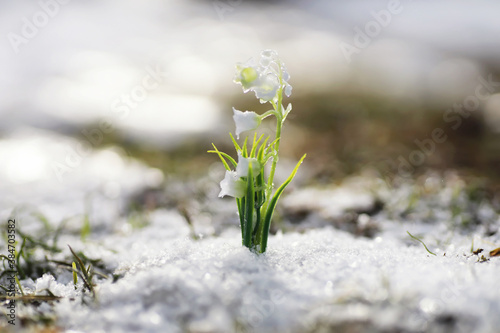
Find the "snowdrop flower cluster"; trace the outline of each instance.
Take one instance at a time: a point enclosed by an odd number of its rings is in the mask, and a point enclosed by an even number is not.
[[[288,82],[290,78],[285,66],[274,50],[266,50],[262,52],[258,63],[251,59],[245,63],[237,63],[234,82],[241,85],[244,93],[252,91],[262,104],[269,103],[273,108],[262,114],[251,111],[241,111],[233,108],[233,117],[236,127],[235,132],[238,140],[241,133],[257,130],[264,119],[271,116],[276,117],[276,132],[274,138],[254,135],[250,146],[247,136],[241,146],[234,137],[230,135],[238,156],[237,161],[229,155],[220,151],[214,146],[214,150],[208,151],[218,154],[226,169],[225,178],[220,182],[221,189],[219,197],[230,196],[236,198],[242,233],[242,244],[254,251],[262,253],[266,251],[268,235],[271,221],[278,200],[285,188],[292,180],[305,157],[302,157],[286,181],[275,190],[273,181],[277,163],[283,123],[292,108],[291,103],[285,108],[282,102],[284,93],[289,98],[293,89]],[[270,172],[266,180],[264,168],[271,161]]]

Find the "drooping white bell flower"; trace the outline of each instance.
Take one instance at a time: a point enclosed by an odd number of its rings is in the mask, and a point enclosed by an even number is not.
[[[227,195],[237,198],[241,198],[245,196],[246,184],[244,180],[237,176],[237,173],[234,171],[228,171],[227,169],[224,179],[220,183],[221,190],[218,197],[223,197]]]
[[[286,83],[284,91],[286,96],[289,97],[291,96],[292,90],[292,86],[290,84]]]
[[[263,103],[271,101],[275,98],[280,87],[279,74],[277,70],[278,62],[277,52],[270,50],[265,50],[261,55],[259,66],[252,58],[245,63],[238,63],[236,66],[236,74],[234,80],[235,83],[241,84],[244,92],[253,91],[255,92],[257,98]]]
[[[278,55],[276,51],[267,49],[269,50],[264,50],[261,54],[260,65],[264,68],[260,71],[263,73],[274,73],[276,77],[279,77],[281,71],[281,78],[285,94],[288,97],[290,97],[292,90],[292,86],[287,82],[290,80],[290,76],[284,63],[280,60]]]
[[[283,81],[287,81],[286,82],[290,79],[290,75],[287,70],[285,66],[284,65],[283,63],[282,66],[282,73],[283,71],[282,77]]]
[[[267,66],[272,62],[277,61],[275,60],[279,57],[278,56],[277,52],[271,49],[266,49],[261,52],[261,63],[263,66]]]
[[[260,116],[256,113],[251,111],[246,111],[244,112],[237,110],[233,106],[233,110],[234,114],[233,117],[236,127],[236,135],[239,140],[239,135],[243,132],[253,130],[257,128],[261,124],[261,120]]]
[[[248,175],[249,167],[251,164],[252,170],[252,174],[253,176],[257,176],[259,175],[261,171],[261,167],[260,163],[257,158],[247,158],[243,157],[239,152],[238,155],[238,163],[236,169],[236,173],[238,177],[247,177]]]
[[[264,102],[272,101],[276,96],[278,90],[280,86],[278,79],[275,75],[271,74],[266,75],[261,77],[257,86],[251,90],[254,90],[257,98],[259,98],[261,103],[266,103]]]
[[[245,93],[249,91],[259,83],[259,79],[262,69],[256,65],[253,59],[249,59],[246,63],[236,63],[236,74],[234,78],[234,82],[242,85],[243,90]]]

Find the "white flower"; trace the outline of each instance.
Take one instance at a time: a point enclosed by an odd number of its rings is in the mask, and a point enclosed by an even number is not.
[[[241,84],[245,93],[251,90],[259,83],[259,79],[261,70],[260,66],[255,65],[254,59],[251,59],[245,63],[236,63],[236,74],[233,82]]]
[[[246,94],[249,91],[254,91],[257,97],[263,103],[273,100],[276,96],[277,92],[280,87],[280,82],[278,73],[274,65],[278,65],[278,59],[276,51],[266,50],[262,52],[263,53],[258,66],[253,59],[251,59],[245,63],[240,63],[236,64],[236,74],[234,78],[234,82],[242,85],[243,90]]]
[[[268,49],[267,49],[263,51],[262,50],[261,55],[260,64],[265,67],[267,67],[269,66],[278,59],[278,55],[276,51]]]
[[[271,74],[267,74],[266,76],[259,79],[259,84],[253,89],[255,92],[257,98],[259,98],[261,103],[264,103],[272,100],[275,98],[280,85],[278,79],[275,75]]]
[[[284,65],[282,66],[282,70],[283,72],[282,77],[284,81],[288,81],[290,78],[290,76],[286,69]]]
[[[261,167],[260,163],[257,158],[246,158],[244,157],[240,154],[238,154],[238,162],[236,170],[236,173],[238,177],[247,177],[248,175],[249,166],[251,165],[252,169],[252,175],[255,176],[259,175],[261,171]]]
[[[267,49],[269,50],[264,50],[261,54],[260,62],[261,66],[265,67],[265,72],[270,73],[274,73],[276,78],[279,77],[281,71],[281,78],[284,89],[285,95],[288,97],[290,97],[292,90],[292,86],[287,82],[290,80],[290,76],[283,62],[281,62],[278,55],[276,51],[271,50]]]
[[[224,179],[220,183],[221,190],[218,197],[223,197],[227,195],[237,198],[245,197],[246,186],[246,182],[236,175],[238,174],[234,171],[226,171]]]
[[[267,50],[263,50],[261,53],[262,58],[270,58],[274,60],[274,59],[278,57],[278,56],[277,52],[271,49],[265,49]]]
[[[237,110],[233,106],[233,111],[234,113],[233,118],[235,122],[236,128],[236,134],[238,139],[240,134],[243,132],[256,129],[261,123],[261,119],[259,115],[254,112],[250,111],[246,111],[244,112]]]

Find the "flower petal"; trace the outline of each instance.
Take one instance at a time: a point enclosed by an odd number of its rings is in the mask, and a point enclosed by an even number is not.
[[[260,79],[259,83],[253,90],[255,91],[256,97],[264,101],[270,101],[275,98],[277,93],[280,86],[279,82],[275,75],[270,74]]]
[[[286,69],[285,65],[281,62],[276,51],[267,49],[262,52],[258,64],[252,59],[244,63],[238,63],[236,66],[236,74],[233,82],[241,84],[244,92],[253,91],[262,104],[274,100],[280,88],[284,88],[286,96],[290,96],[291,92],[291,88],[288,83],[290,76]]]
[[[236,83],[241,84],[243,89],[245,93],[249,91],[252,87],[254,87],[261,75],[261,68],[255,64],[255,62],[252,58],[245,63],[236,63],[236,73],[233,81]]]
[[[237,110],[233,106],[233,111],[234,113],[233,118],[235,122],[236,128],[236,134],[238,139],[240,134],[243,132],[256,129],[261,123],[261,119],[259,115],[254,112],[250,111],[246,111],[244,112]]]
[[[236,169],[236,173],[238,177],[247,177],[248,173],[249,165],[253,166],[252,167],[252,172],[253,176],[256,176],[260,174],[261,170],[261,166],[259,161],[255,158],[246,158],[244,157],[240,154],[238,154],[238,164]]]
[[[246,182],[242,179],[237,176],[235,171],[226,171],[224,179],[220,183],[221,190],[218,197],[223,197],[227,195],[232,197],[239,198],[244,197],[246,188]]]

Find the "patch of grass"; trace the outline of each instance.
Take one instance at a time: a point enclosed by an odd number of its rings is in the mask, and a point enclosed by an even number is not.
[[[416,240],[422,244],[428,253],[433,255],[436,256],[436,254],[430,251],[422,240],[414,236],[408,231],[407,230],[408,235],[415,240]]]
[[[407,206],[403,212],[402,211],[401,216],[406,216],[415,210],[417,204],[421,197],[421,195],[419,187],[415,186],[414,186],[410,195],[408,199]]]
[[[84,284],[92,294],[95,299],[95,295],[96,296],[93,282],[92,282],[94,274],[91,263],[86,268],[86,266],[80,257],[74,252],[72,248],[68,244],[68,246],[76,261],[78,265],[79,271],[74,270],[74,261],[72,264],[73,273],[78,273],[81,277],[84,283]]]
[[[80,251],[74,251],[70,246],[70,255],[63,259],[53,259],[64,250],[58,244],[60,235],[67,231],[65,227],[70,218],[62,220],[57,227],[53,227],[49,220],[42,214],[25,207],[21,207],[13,211],[13,216],[22,215],[35,218],[40,224],[36,234],[29,234],[24,232],[21,225],[16,226],[17,241],[14,245],[14,272],[10,268],[8,255],[0,255],[0,264],[3,268],[0,272],[0,301],[15,300],[20,307],[30,307],[29,316],[18,316],[21,327],[36,331],[50,329],[58,330],[53,326],[56,318],[45,311],[41,312],[36,309],[43,303],[51,303],[59,301],[61,297],[54,295],[50,289],[44,289],[45,295],[35,295],[30,291],[23,288],[22,281],[26,279],[36,280],[46,274],[54,276],[56,281],[61,273],[71,272],[73,276],[73,283],[77,291],[79,280],[83,282],[83,286],[81,290],[81,300],[83,304],[88,304],[87,300],[90,295],[92,300],[96,300],[95,282],[97,278],[107,279],[111,277],[111,272],[104,264],[101,259],[89,258]],[[16,289],[15,296],[7,295],[11,287],[7,277],[10,273],[16,273],[15,280]],[[1,226],[3,237],[7,241],[7,225]],[[81,235],[90,233],[90,229],[82,230]],[[113,282],[122,277],[113,275]],[[43,252],[43,258],[39,254]]]

